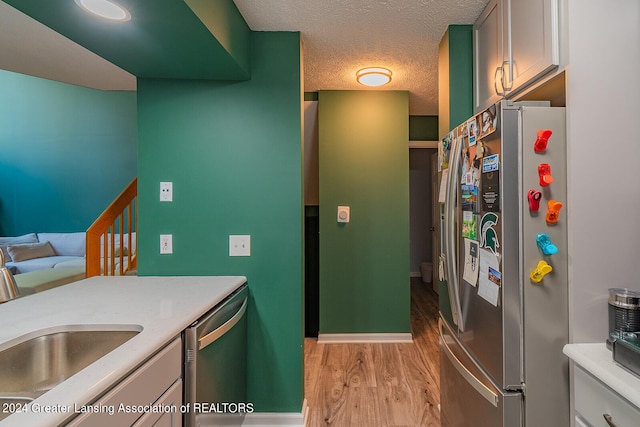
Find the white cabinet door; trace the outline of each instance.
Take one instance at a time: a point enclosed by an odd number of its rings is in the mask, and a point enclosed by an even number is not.
[[[501,84],[503,57],[503,19],[502,0],[491,0],[479,17],[473,27],[474,65],[474,112],[482,111],[502,98],[504,90]]]
[[[512,92],[533,82],[538,78],[559,64],[558,17],[558,5],[557,0],[509,0],[504,10],[504,21],[507,27],[504,33],[504,43],[507,47],[506,58],[508,65],[505,70],[507,77],[509,90]]]
[[[158,400],[182,375],[182,339],[177,338],[131,374],[115,386],[97,401],[83,407],[79,405],[82,413],[66,426],[71,427],[99,427],[130,426],[143,415],[152,409],[149,406]]]
[[[142,416],[132,427],[182,427],[182,414],[180,410],[182,403],[182,389],[183,381],[179,379],[153,404],[155,406],[164,410],[157,412],[150,412]]]
[[[637,426],[640,419],[640,409],[636,407],[578,366],[576,364],[574,371],[575,409],[577,419],[594,426],[605,426],[609,424],[604,420],[608,418],[613,425],[620,426]]]
[[[511,98],[521,89],[529,85],[559,65],[559,43],[558,0],[490,0],[473,27],[474,59],[474,112],[480,112],[503,98]]]

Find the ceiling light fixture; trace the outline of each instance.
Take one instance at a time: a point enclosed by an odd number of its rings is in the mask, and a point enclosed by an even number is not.
[[[109,0],[74,0],[78,5],[85,10],[102,18],[113,21],[127,21],[131,19],[131,16],[127,9]]]
[[[365,68],[360,70],[356,72],[357,81],[361,84],[368,86],[375,87],[385,85],[391,81],[392,72],[388,69],[379,67],[371,67],[369,68]]]

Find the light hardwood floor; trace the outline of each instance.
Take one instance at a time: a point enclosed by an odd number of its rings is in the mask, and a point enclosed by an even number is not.
[[[349,427],[353,426],[372,427],[411,426],[440,426],[439,401],[439,356],[437,322],[438,314],[437,293],[418,279],[411,280],[411,323],[414,344],[318,344],[315,338],[305,338],[305,396],[310,409],[308,427],[328,426]]]

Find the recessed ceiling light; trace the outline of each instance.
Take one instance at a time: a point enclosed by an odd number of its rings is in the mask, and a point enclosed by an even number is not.
[[[359,70],[356,74],[357,80],[360,84],[373,87],[385,85],[391,81],[392,72],[388,69],[379,67],[372,67]]]
[[[131,19],[130,13],[123,7],[109,0],[75,0],[76,3],[85,10],[102,18],[114,21],[127,21]]]

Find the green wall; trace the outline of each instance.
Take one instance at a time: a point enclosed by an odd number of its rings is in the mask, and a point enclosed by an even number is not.
[[[438,132],[438,116],[409,116],[409,141],[439,141]]]
[[[303,274],[302,97],[300,33],[258,32],[252,34],[252,79],[244,82],[187,81],[140,79],[138,83],[139,151],[139,275],[247,275],[251,296],[248,317],[248,398],[257,412],[301,412],[303,397],[303,359],[302,284]],[[231,234],[251,234],[251,257],[228,257],[228,239]],[[159,185],[161,181],[173,181],[173,203],[159,203]],[[159,255],[159,234],[173,233],[173,255]]]
[[[449,76],[450,88],[450,130],[470,117],[473,113],[473,29],[472,25],[449,25],[449,56],[450,72]]]
[[[320,334],[351,333],[410,333],[409,231],[408,91],[319,91],[320,230]],[[351,210],[351,221],[347,224],[336,223],[338,205],[349,205]]]
[[[62,232],[86,230],[100,214],[136,175],[136,92],[106,92],[0,70],[0,220],[0,235],[15,235],[32,232]]]

